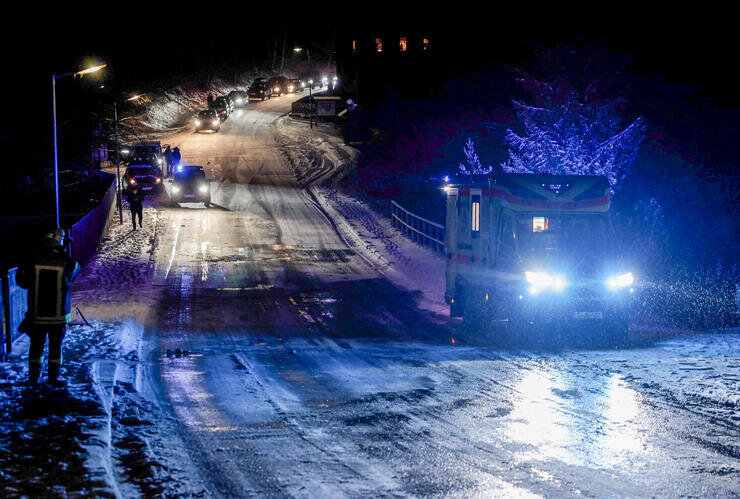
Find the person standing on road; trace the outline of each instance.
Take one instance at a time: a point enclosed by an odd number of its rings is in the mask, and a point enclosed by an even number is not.
[[[133,230],[136,230],[136,219],[138,215],[139,227],[143,228],[143,207],[144,193],[140,190],[138,186],[133,186],[127,196],[127,201],[128,201],[131,213],[133,226]]]
[[[172,151],[169,145],[168,145],[164,151],[163,154],[165,161],[165,176],[169,176],[171,174],[172,170]]]
[[[207,97],[207,104],[209,109],[212,109],[213,107],[214,99],[211,93]]]
[[[180,163],[181,157],[180,148],[176,146],[172,151],[172,158],[173,164],[176,168]]]
[[[49,338],[48,379],[49,384],[57,384],[62,357],[61,345],[65,334],[66,325],[71,321],[71,307],[70,284],[80,273],[80,265],[66,254],[64,246],[64,230],[59,228],[44,237],[40,246],[26,264],[19,268],[16,278],[18,284],[23,288],[28,289],[26,317],[19,329],[29,335],[31,339],[29,355],[29,380],[34,385],[38,383],[41,367],[41,361],[47,334]]]

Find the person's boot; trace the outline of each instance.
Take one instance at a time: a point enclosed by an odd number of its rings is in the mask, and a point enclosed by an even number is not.
[[[37,385],[39,379],[41,366],[40,361],[35,362],[31,361],[29,364],[29,385]]]
[[[58,381],[59,370],[60,366],[58,362],[50,361],[48,367],[48,383],[51,385],[58,386],[62,384]]]

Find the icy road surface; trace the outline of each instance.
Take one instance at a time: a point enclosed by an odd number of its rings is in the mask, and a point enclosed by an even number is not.
[[[133,312],[144,333],[124,341],[141,356],[125,366],[134,373],[117,393],[137,391],[144,400],[132,410],[130,394],[119,401],[119,413],[137,414],[113,423],[119,477],[124,494],[152,493],[151,481],[157,481],[156,493],[219,496],[375,496],[379,495],[542,496],[731,496],[740,494],[740,334],[730,333],[683,336],[638,344],[623,350],[578,350],[570,352],[506,351],[484,343],[460,340],[460,327],[416,304],[420,295],[389,282],[359,246],[348,246],[315,200],[298,185],[278,136],[278,120],[293,98],[283,97],[236,111],[217,134],[182,134],[166,139],[182,148],[184,162],[205,165],[214,182],[211,209],[196,205],[169,206],[163,201],[148,204],[144,230],[129,235],[128,226],[116,227],[97,265],[113,271],[87,279],[91,286],[78,292],[92,315],[108,320]],[[311,138],[311,131],[286,122],[292,134]],[[145,447],[146,458],[136,461],[129,449]],[[166,355],[177,348],[190,352],[185,356]],[[138,427],[137,418],[153,424]]]

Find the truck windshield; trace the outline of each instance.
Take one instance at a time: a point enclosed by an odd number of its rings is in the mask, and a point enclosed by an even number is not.
[[[612,253],[613,240],[611,236],[611,226],[606,214],[595,214],[593,215],[530,215],[517,217],[517,226],[518,245],[521,256],[528,260],[539,260],[545,262],[555,260],[569,260],[592,261],[603,258]]]

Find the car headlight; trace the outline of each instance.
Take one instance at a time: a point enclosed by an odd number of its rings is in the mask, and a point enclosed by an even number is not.
[[[173,186],[172,188],[172,192],[175,193],[176,193],[180,192],[180,188],[177,186]]]
[[[162,164],[163,162],[162,158],[158,158],[157,161],[158,164]]]
[[[275,87],[274,90],[275,92],[279,92],[280,88],[279,87]]]
[[[217,119],[215,121],[214,119],[212,123],[215,127],[216,126],[219,124],[219,120]]]
[[[630,272],[617,276],[613,276],[607,279],[606,284],[609,289],[614,290],[632,285],[635,280],[633,274]]]
[[[202,193],[206,193],[208,190],[208,186],[206,185],[202,185],[199,187],[199,191]]]
[[[238,98],[236,100],[236,104],[240,104],[242,103],[242,99]]]
[[[195,120],[194,122],[195,126],[199,126],[201,125],[201,121],[199,120]]]
[[[560,291],[566,287],[567,283],[566,279],[562,276],[555,276],[542,272],[526,272],[525,276],[528,283],[533,285],[533,288],[536,294],[536,290],[551,288],[556,291]]]

